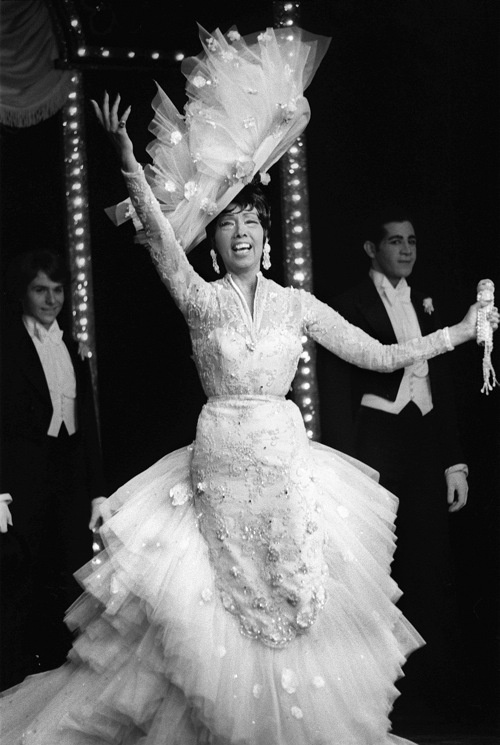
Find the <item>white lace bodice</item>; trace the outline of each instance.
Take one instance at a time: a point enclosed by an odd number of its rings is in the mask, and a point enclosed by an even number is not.
[[[158,272],[183,314],[189,326],[195,363],[207,397],[226,395],[285,395],[290,388],[302,349],[302,339],[306,336],[321,344],[343,359],[358,366],[384,372],[389,372],[423,359],[428,359],[453,348],[446,329],[402,344],[384,345],[349,323],[335,311],[306,291],[283,287],[259,275],[252,314],[239,288],[229,275],[214,282],[207,282],[196,273],[178,242],[168,221],[162,213],[141,169],[137,174],[125,174],[132,202],[144,226],[149,242],[149,249]]]

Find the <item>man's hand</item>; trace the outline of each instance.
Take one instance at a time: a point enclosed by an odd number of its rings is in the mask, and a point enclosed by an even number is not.
[[[447,484],[447,499],[449,506],[449,512],[456,512],[462,509],[467,504],[468,486],[467,477],[465,471],[453,471],[445,476]]]
[[[91,516],[89,524],[89,529],[93,531],[99,528],[107,517],[107,513],[104,506],[107,501],[106,497],[99,497],[92,500],[91,507]]]
[[[0,501],[0,533],[7,533],[8,527],[13,525],[12,518],[8,504],[4,501]]]

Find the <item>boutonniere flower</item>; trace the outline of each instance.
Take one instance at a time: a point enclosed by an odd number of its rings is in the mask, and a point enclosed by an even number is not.
[[[92,352],[88,344],[84,342],[80,341],[78,345],[78,353],[81,359],[84,360],[92,357]]]
[[[425,313],[430,314],[434,313],[433,301],[432,303],[432,298],[428,297],[423,300],[423,305]]]

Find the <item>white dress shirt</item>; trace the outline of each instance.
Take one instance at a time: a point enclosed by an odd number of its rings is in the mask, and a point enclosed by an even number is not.
[[[55,320],[48,330],[32,317],[24,315],[23,321],[32,339],[43,368],[49,390],[53,408],[53,415],[47,432],[49,436],[57,437],[62,424],[64,423],[69,435],[75,434],[77,428],[76,413],[76,381],[74,369],[69,352],[62,339],[62,331]]]
[[[416,313],[410,298],[410,288],[403,277],[395,288],[383,273],[370,269],[370,276],[380,296],[388,314],[398,343],[404,342],[422,336]],[[424,415],[430,412],[433,407],[430,385],[428,363],[424,360],[404,368],[403,376],[395,402],[390,401],[374,394],[365,393],[360,404],[394,414],[399,414],[406,405],[411,401],[415,403]]]

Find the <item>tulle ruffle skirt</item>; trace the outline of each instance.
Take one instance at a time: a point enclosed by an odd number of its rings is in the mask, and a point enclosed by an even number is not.
[[[253,403],[210,402],[201,414],[196,445],[173,452],[125,485],[108,500],[111,514],[102,533],[106,548],[77,574],[86,591],[68,612],[67,623],[80,632],[67,663],[59,670],[32,677],[5,694],[2,701],[2,732],[4,745],[105,745],[386,745],[406,742],[390,734],[389,716],[405,657],[423,641],[396,608],[399,591],[388,572],[395,544],[394,523],[397,499],[380,486],[369,469],[331,449],[308,441],[298,424],[299,411],[289,402],[263,401],[258,416],[263,428],[259,436],[247,426]],[[231,573],[238,535],[245,533],[245,490],[256,449],[266,450],[269,435],[274,455],[290,437],[293,462],[308,457],[306,488],[302,470],[295,480],[316,506],[324,569],[313,579],[324,587],[326,601],[320,606],[299,589],[296,609],[292,603],[290,640],[275,647],[260,637],[259,617],[271,618],[284,595],[272,594],[255,602],[255,589],[266,575],[266,554],[242,539],[235,572]],[[250,615],[244,611],[244,591],[238,572],[261,562],[259,571],[248,579]],[[210,470],[211,448],[220,455],[223,440],[228,458],[224,478],[217,478],[220,468]],[[315,611],[304,628],[292,624],[301,602]],[[246,434],[227,439],[228,432],[216,426],[218,416]],[[279,482],[277,473],[287,474],[281,458],[272,480],[272,491],[294,488]],[[262,499],[269,500],[267,472],[254,473],[263,483]],[[224,566],[224,543],[232,534],[231,561]],[[285,540],[283,580],[286,585],[286,560],[295,561]],[[215,520],[202,521],[217,503]],[[240,483],[236,505],[228,497]],[[250,450],[241,450],[243,440],[254,443]],[[254,504],[252,516],[263,511]]]

